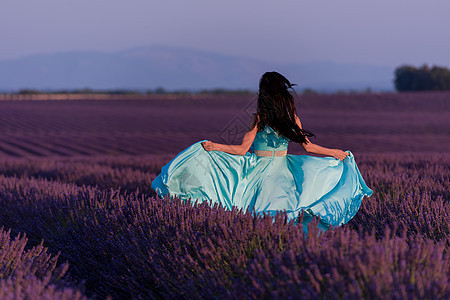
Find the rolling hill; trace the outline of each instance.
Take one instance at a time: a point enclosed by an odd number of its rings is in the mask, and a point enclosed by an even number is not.
[[[368,87],[374,90],[392,91],[393,68],[386,66],[378,66],[367,64],[342,64],[331,62],[320,62],[283,64],[266,62],[250,58],[220,54],[196,50],[161,46],[147,46],[134,48],[118,52],[69,52],[35,55],[12,60],[0,61],[0,90],[12,91],[24,88],[45,89],[75,89],[79,88],[108,89],[124,88],[129,89],[153,89],[160,87],[170,90],[193,90],[219,88],[256,90],[259,77],[266,71],[276,70],[283,74],[293,82],[298,83],[298,89],[312,88],[324,91],[332,91],[340,89],[364,89]]]

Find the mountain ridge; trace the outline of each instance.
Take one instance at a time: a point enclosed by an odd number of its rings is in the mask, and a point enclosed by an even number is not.
[[[99,89],[153,89],[161,86],[167,90],[194,90],[219,88],[257,90],[259,77],[266,71],[278,71],[287,77],[292,83],[297,83],[300,89],[309,88],[325,91],[331,91],[341,89],[367,89],[393,91],[392,77],[393,71],[392,67],[353,63],[337,63],[329,61],[302,63],[272,63],[242,56],[221,54],[207,51],[163,46],[141,46],[114,52],[98,51],[70,51],[51,54],[36,54],[16,59],[0,61],[0,90],[15,90],[24,88],[45,89],[49,90],[86,88]]]

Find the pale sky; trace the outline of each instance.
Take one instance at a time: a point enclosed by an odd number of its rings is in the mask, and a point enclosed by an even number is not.
[[[420,65],[424,63],[450,66],[450,0],[444,0],[275,0],[228,0],[224,1],[204,0],[121,0],[1,0],[0,5],[0,61],[35,54],[80,50],[117,51],[145,45],[161,45],[181,47],[254,58],[270,62],[299,62],[332,61],[340,63],[364,63],[391,66],[406,64]]]

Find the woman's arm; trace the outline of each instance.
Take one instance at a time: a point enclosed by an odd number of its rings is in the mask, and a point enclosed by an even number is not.
[[[202,143],[204,149],[208,151],[215,150],[226,152],[232,154],[241,155],[245,155],[254,141],[256,135],[258,118],[255,113],[251,121],[250,128],[244,136],[241,145],[230,145],[215,143],[211,141],[207,141]]]
[[[302,143],[302,147],[304,148],[306,152],[316,154],[331,156],[337,159],[342,160],[349,154],[339,149],[332,149],[323,147],[313,143],[309,141],[309,140],[306,136],[307,143]],[[296,117],[296,124],[301,128],[302,128],[300,120],[297,115]]]

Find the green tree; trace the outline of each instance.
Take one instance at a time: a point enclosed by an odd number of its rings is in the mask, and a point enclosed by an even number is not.
[[[434,83],[434,85],[433,89],[436,90],[450,90],[450,70],[446,68],[442,67],[434,66],[431,70],[431,77]]]
[[[394,81],[395,87],[397,91],[416,91],[439,90],[450,90],[450,70],[442,67],[432,66],[434,67],[430,69],[426,64],[420,68],[416,68],[412,66],[403,65],[395,69],[395,77]]]

